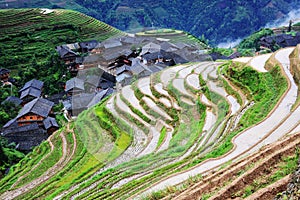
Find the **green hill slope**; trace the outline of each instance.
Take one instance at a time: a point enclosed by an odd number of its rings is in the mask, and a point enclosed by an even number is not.
[[[293,9],[297,8],[299,4],[299,0],[261,0],[241,1],[237,0],[229,1],[222,1],[218,0],[208,1],[199,0],[195,1],[189,0],[163,1],[151,0],[85,0],[69,0],[65,1],[59,0],[46,0],[48,1],[34,0],[29,1],[21,0],[4,0],[0,2],[0,8],[13,7],[11,8],[32,7],[63,8],[76,10],[96,18],[122,30],[131,30],[137,28],[149,27],[153,26],[163,28],[173,28],[189,32],[199,37],[203,34],[212,42],[216,44],[220,42],[241,37],[244,37],[266,25],[268,23],[278,19],[282,18]]]
[[[122,34],[122,32],[110,26],[91,17],[85,15],[78,12],[66,10],[51,10],[50,13],[44,12],[40,9],[16,9],[12,10],[1,10],[0,13],[0,39],[0,50],[2,55],[1,58],[0,67],[4,67],[12,69],[17,69],[22,66],[27,66],[34,57],[39,62],[45,61],[49,54],[55,51],[54,47],[58,45],[92,39],[104,40],[112,36]]]

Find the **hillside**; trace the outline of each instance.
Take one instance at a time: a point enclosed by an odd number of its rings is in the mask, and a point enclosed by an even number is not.
[[[188,1],[179,0],[175,1],[131,0],[106,0],[102,1],[94,0],[67,0],[69,1],[53,0],[44,1],[36,0],[27,1],[21,0],[4,0],[0,2],[0,8],[14,7],[12,8],[31,7],[41,7],[54,8],[58,7],[77,10],[96,18],[122,30],[128,31],[146,27],[170,28],[174,28],[179,30],[183,30],[199,37],[203,35],[210,40],[210,43],[215,44],[225,41],[244,37],[257,30],[263,27],[267,24],[283,17],[292,10],[299,7],[299,0],[262,0],[240,1],[236,0],[232,1]]]
[[[187,198],[205,198],[220,199],[224,196],[250,198],[256,195],[264,194],[261,189],[273,188],[273,183],[284,182],[274,195],[282,189],[292,171],[296,169],[298,156],[295,152],[300,142],[298,138],[300,106],[296,104],[297,88],[289,70],[285,64],[292,60],[294,48],[285,48],[274,53],[246,59],[239,59],[228,62],[215,62],[211,61],[174,66],[148,77],[138,80],[131,85],[126,86],[98,105],[80,114],[77,120],[68,123],[11,169],[8,175],[0,181],[0,199],[62,199],[120,199],[133,198],[140,199],[145,195],[149,196],[145,199],[159,199],[169,195],[180,198],[188,193]],[[206,183],[210,183],[203,192],[199,191]],[[192,184],[196,184],[196,188],[189,189]],[[267,171],[272,166],[272,173]]]
[[[46,82],[46,89],[52,93],[57,89],[57,81],[66,73],[66,69],[61,67],[62,65],[59,60],[56,52],[55,47],[59,45],[95,39],[101,41],[114,36],[124,35],[125,33],[93,18],[75,11],[65,10],[22,9],[10,9],[6,10],[0,10],[0,50],[1,54],[0,59],[0,68],[6,68],[12,70],[12,75],[17,81],[17,85],[20,86],[33,78],[37,77]],[[2,100],[6,97],[1,97]]]

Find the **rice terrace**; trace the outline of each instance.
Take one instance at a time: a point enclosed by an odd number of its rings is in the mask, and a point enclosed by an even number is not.
[[[11,76],[17,80],[13,90],[11,85],[2,86],[7,93],[18,92],[26,82],[32,79],[41,79],[44,83],[44,95],[37,97],[55,102],[53,96],[62,94],[61,99],[53,106],[54,112],[49,111],[43,120],[55,118],[59,127],[31,151],[11,167],[0,179],[0,199],[6,200],[15,199],[172,199],[260,199],[287,198],[285,191],[293,178],[293,174],[299,167],[300,123],[299,69],[300,55],[300,45],[285,47],[251,56],[240,56],[230,59],[214,59],[209,46],[204,41],[184,32],[171,29],[149,30],[135,34],[126,33],[81,13],[62,9],[35,9],[24,9],[0,10],[0,19],[1,53],[7,48],[6,57],[1,55],[2,67],[8,68]],[[13,122],[3,126],[3,137],[8,136],[13,128],[6,128],[25,119],[21,114],[33,100],[22,97],[21,110]],[[92,78],[99,75],[102,86],[93,85]],[[81,47],[87,41],[98,41],[90,50],[88,45]],[[71,94],[67,87],[69,79],[75,85]],[[45,126],[44,131],[48,131],[45,120],[41,125],[38,120],[38,127]],[[63,57],[60,53],[66,50],[69,57]],[[70,65],[71,53],[77,55]],[[60,87],[60,81],[66,84]],[[86,102],[85,108],[80,107]],[[35,112],[32,108],[28,113]],[[34,54],[34,60],[29,56]],[[50,66],[54,66],[51,72]]]

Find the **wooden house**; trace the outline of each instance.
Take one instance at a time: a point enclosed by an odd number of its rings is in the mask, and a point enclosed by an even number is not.
[[[25,90],[29,88],[34,88],[41,91],[43,90],[44,82],[43,82],[39,80],[33,79],[29,81],[24,84],[24,85],[19,91],[20,94]]]
[[[54,103],[45,99],[41,98],[36,98],[30,102],[24,105],[24,106],[21,110],[16,118],[16,121],[18,125],[19,126],[30,125],[28,124],[36,123],[41,126],[43,126],[43,122],[51,113],[52,115],[52,108],[54,104]]]
[[[10,74],[10,70],[4,68],[0,68],[0,80],[3,82],[7,82],[9,79]]]
[[[80,48],[79,50],[83,53],[91,52],[95,49],[97,48],[98,49],[93,52],[95,53],[99,51],[101,51],[100,48],[99,42],[95,40],[90,40],[92,41],[80,42],[79,44]]]
[[[68,65],[74,62],[75,62],[77,56],[78,58],[79,54],[70,49],[66,46],[57,46],[56,49],[59,54],[61,58],[62,59],[64,60],[66,65]]]
[[[47,117],[43,122],[44,127],[48,134],[52,134],[54,132],[59,129],[59,125],[58,125],[56,120],[54,119],[56,118],[51,117]]]
[[[79,94],[83,92],[84,92],[85,88],[84,85],[84,81],[76,77],[74,78],[73,78],[67,81],[66,84],[65,88],[65,92],[67,92],[67,96],[71,96]]]

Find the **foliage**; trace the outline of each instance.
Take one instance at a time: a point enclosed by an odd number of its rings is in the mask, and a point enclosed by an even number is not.
[[[273,31],[270,29],[262,29],[252,34],[248,37],[243,40],[238,46],[239,51],[243,53],[241,54],[246,54],[245,50],[250,49],[254,49],[255,51],[259,51],[260,49],[260,45],[259,40],[263,37],[268,36],[273,34]]]
[[[24,154],[16,150],[14,145],[12,144],[8,144],[6,140],[1,135],[0,137],[0,178],[2,178],[2,176],[4,173],[7,167],[8,167],[20,161],[24,156]]]
[[[269,22],[278,19],[278,13],[287,14],[298,2],[295,0],[272,0],[272,6],[269,6],[269,1],[263,0],[239,1],[241,0],[225,1],[220,1],[216,0],[210,1],[185,1],[181,0],[171,1],[167,1],[137,0],[130,0],[126,1],[116,0],[77,0],[73,1],[69,0],[65,1],[60,0],[54,1],[48,1],[32,0],[25,4],[8,4],[8,6],[15,7],[44,7],[53,8],[62,7],[79,11],[96,18],[122,30],[134,30],[146,27],[173,28],[186,31],[201,38],[207,38],[210,43],[216,44],[228,41],[234,38],[242,38],[264,26]]]
[[[0,68],[7,68],[11,70],[11,76],[18,80],[16,86],[20,87],[26,82],[34,78],[39,79],[45,82],[44,89],[47,96],[56,93],[61,92],[63,88],[57,87],[58,83],[66,80],[63,75],[66,75],[67,71],[54,48],[59,45],[95,39],[102,41],[112,36],[123,34],[122,32],[110,26],[95,19],[74,11],[62,10],[57,10],[48,14],[42,14],[40,9],[18,9],[8,10],[0,10],[1,31],[0,32]]]

